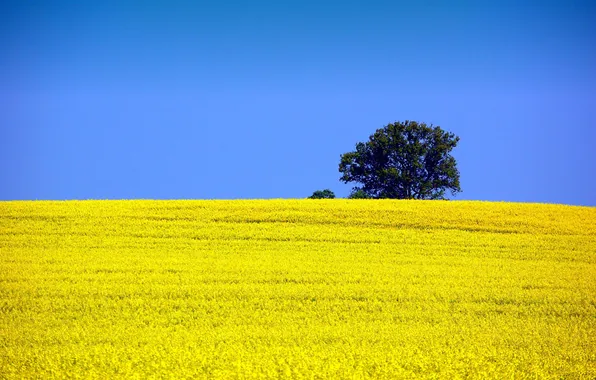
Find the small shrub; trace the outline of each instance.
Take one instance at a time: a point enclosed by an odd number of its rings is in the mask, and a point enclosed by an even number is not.
[[[330,190],[328,189],[324,189],[326,190],[318,190],[314,192],[313,193],[308,199],[331,199],[335,198],[335,194]]]

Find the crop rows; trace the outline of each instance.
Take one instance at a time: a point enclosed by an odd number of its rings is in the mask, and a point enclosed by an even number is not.
[[[360,378],[596,378],[596,208],[555,205],[446,201],[344,200],[140,201],[0,202],[0,378],[295,378],[299,379]]]

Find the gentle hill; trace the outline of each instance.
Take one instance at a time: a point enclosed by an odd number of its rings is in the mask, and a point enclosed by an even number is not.
[[[267,378],[521,378],[596,378],[596,208],[556,205],[450,201],[338,200],[135,201],[30,201],[0,202],[0,378],[126,377]]]

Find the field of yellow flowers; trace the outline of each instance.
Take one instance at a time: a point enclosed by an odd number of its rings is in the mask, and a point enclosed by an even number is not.
[[[0,202],[0,378],[201,378],[208,379],[289,378],[303,379],[498,378],[596,378],[596,208],[555,205],[449,201],[336,200],[134,201],[28,201]]]

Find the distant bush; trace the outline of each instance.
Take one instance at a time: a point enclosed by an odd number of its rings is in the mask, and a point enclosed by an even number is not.
[[[348,199],[370,199],[373,198],[364,191],[364,190],[357,188],[355,188],[350,194],[348,197]]]
[[[326,190],[318,190],[313,193],[308,199],[331,199],[335,198],[335,194],[330,190],[328,189],[324,189]]]

